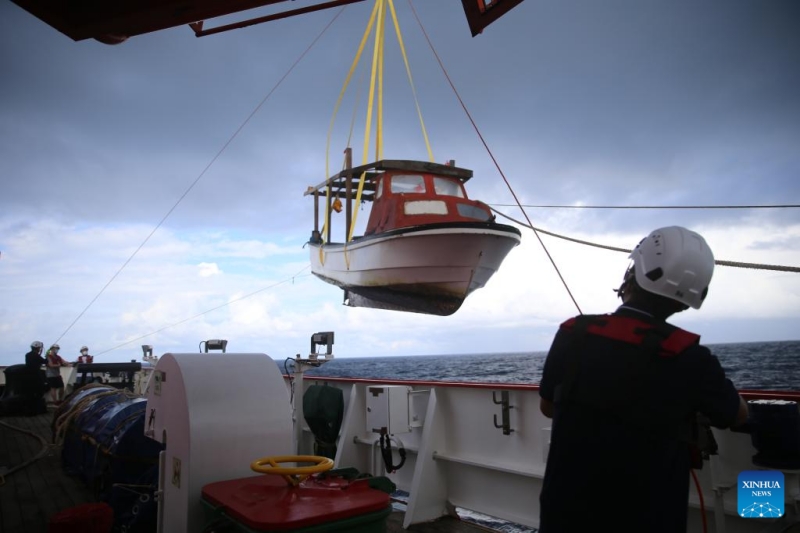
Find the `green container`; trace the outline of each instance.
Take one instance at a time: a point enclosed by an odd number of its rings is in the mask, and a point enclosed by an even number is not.
[[[281,530],[281,533],[386,533],[387,529],[386,525],[387,519],[392,510],[391,504],[383,510],[356,516],[328,523],[324,523],[299,529]],[[208,526],[213,522],[220,521],[234,526],[237,532],[248,533],[264,533],[264,530],[255,530],[237,521],[233,518],[225,514],[223,508],[215,507],[207,501],[201,499],[206,511]]]

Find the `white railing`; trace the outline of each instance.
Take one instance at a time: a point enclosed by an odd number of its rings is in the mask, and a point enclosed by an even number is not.
[[[339,438],[336,467],[352,466],[363,472],[382,474],[382,462],[375,445],[379,435],[367,426],[367,411],[370,388],[376,385],[402,385],[413,391],[408,396],[408,420],[417,425],[397,434],[407,451],[406,464],[399,472],[387,474],[399,488],[410,493],[404,526],[438,518],[454,507],[460,507],[535,528],[539,520],[539,494],[545,469],[551,421],[540,413],[538,386],[503,384],[373,380],[305,376],[304,386],[327,383],[344,392],[345,416]],[[728,533],[761,531],[769,522],[739,518],[736,507],[736,479],[739,471],[755,469],[750,458],[755,454],[749,435],[714,429],[720,452],[696,472],[702,489],[709,532]],[[700,500],[692,483],[689,508],[689,532],[702,531]],[[744,391],[746,399],[768,397],[800,400],[800,393],[757,391]],[[791,507],[799,496],[797,475],[788,471],[786,495]],[[508,433],[500,427],[503,405],[496,403],[504,390],[508,393]],[[312,453],[313,435],[304,427],[301,453]]]

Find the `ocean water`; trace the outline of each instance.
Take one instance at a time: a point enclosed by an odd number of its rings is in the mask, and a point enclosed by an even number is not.
[[[537,384],[540,380],[546,352],[529,352],[525,353],[498,353],[457,355],[336,358],[317,369],[310,370],[306,375],[384,379]],[[707,345],[718,358],[728,377],[738,389],[793,391],[800,391],[800,341],[741,343]],[[282,362],[278,362],[282,370]]]

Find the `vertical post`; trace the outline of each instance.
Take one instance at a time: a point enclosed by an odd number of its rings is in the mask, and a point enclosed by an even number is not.
[[[715,496],[714,501],[714,508],[715,528],[717,533],[726,533],[724,503],[724,497],[725,488],[715,487],[714,492]]]
[[[346,179],[346,233],[345,242],[348,241],[351,234],[352,214],[352,173],[350,173],[352,166],[352,149],[349,147],[345,149],[345,168],[347,172],[345,179]]]
[[[163,533],[164,529],[164,510],[165,504],[164,500],[166,461],[166,451],[161,451],[159,454],[159,469],[158,486],[156,496],[157,500],[157,533]],[[166,441],[161,443],[166,446]]]
[[[317,235],[319,234],[319,191],[315,190],[313,194],[314,198],[314,234]]]
[[[305,369],[302,363],[296,361],[295,365],[294,378],[293,412],[294,416],[294,429],[295,451],[296,455],[302,455],[302,446],[303,426],[304,418],[302,410],[303,400],[303,373]]]
[[[327,215],[326,226],[327,230],[326,243],[332,243],[331,239],[332,231],[331,233],[332,210],[332,200],[333,194],[332,187],[326,187],[326,197],[327,207],[326,211]]]

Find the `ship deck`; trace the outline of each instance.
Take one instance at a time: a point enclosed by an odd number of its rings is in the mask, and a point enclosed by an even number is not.
[[[49,444],[45,447],[39,437],[49,443],[51,439],[52,406],[47,413],[30,417],[0,417],[0,531],[11,533],[46,533],[51,516],[75,506],[96,501],[94,493],[77,478],[69,475],[61,468],[61,447]],[[492,530],[449,517],[445,517],[434,522],[412,526],[408,531],[423,533],[478,533]],[[397,511],[391,514],[387,522],[387,533],[402,533],[403,512]],[[6,474],[10,469],[30,461],[28,465],[10,474]],[[6,424],[24,430],[26,433],[9,428]]]
[[[60,449],[49,444],[45,447],[35,435],[50,443],[51,437],[52,406],[47,414],[29,417],[1,417],[0,421],[30,433],[24,433],[0,424],[0,531],[19,533],[35,533],[46,532],[49,519],[61,511],[85,503],[95,501],[92,491],[75,478],[67,475],[61,467],[61,456]],[[43,456],[11,474],[5,474],[8,470],[36,458],[41,452]]]

